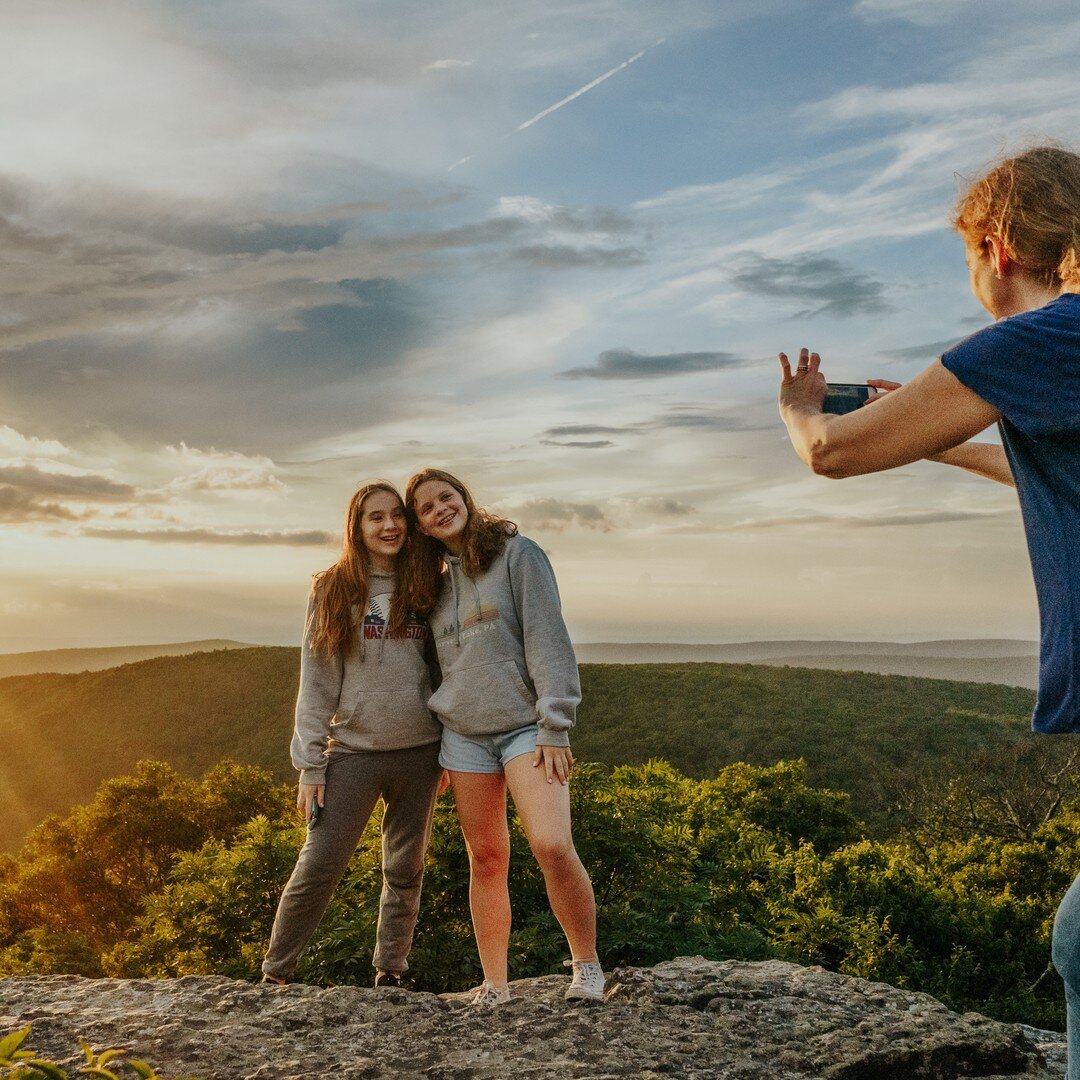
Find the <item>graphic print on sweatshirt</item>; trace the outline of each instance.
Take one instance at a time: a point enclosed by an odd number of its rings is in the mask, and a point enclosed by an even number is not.
[[[390,593],[369,599],[368,609],[363,620],[363,637],[365,641],[378,640],[385,636],[389,615]],[[427,624],[410,613],[404,632],[404,638],[415,640],[424,640],[428,633]]]
[[[460,623],[460,631],[456,622],[451,622],[440,627],[437,633],[437,640],[443,640],[460,635],[462,641],[496,629],[495,623],[501,617],[497,606],[481,603],[473,608],[473,612]]]

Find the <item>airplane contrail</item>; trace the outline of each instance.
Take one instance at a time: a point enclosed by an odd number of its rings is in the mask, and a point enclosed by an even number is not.
[[[634,63],[652,49],[664,43],[667,38],[661,38],[629,58],[529,119],[503,137],[507,138],[530,127],[596,87],[606,80]],[[474,155],[469,155],[456,162],[447,169],[448,173],[471,160]]]
[[[517,127],[514,131],[522,131],[594,88],[612,76],[635,62],[651,49],[663,43],[667,39],[661,38],[652,45],[642,50],[577,90],[558,102],[550,106]]]

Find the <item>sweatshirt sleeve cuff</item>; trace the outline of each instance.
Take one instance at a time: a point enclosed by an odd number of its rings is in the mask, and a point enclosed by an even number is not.
[[[543,745],[561,747],[569,747],[570,743],[569,738],[569,734],[567,730],[553,730],[540,725],[538,729],[537,745]]]
[[[309,785],[325,785],[326,768],[321,768],[301,769],[298,783]]]

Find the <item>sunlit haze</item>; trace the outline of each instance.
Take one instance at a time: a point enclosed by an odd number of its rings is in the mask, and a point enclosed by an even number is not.
[[[1015,492],[932,462],[838,483],[813,476],[795,457],[776,411],[777,350],[818,349],[830,380],[909,379],[947,346],[990,321],[969,292],[962,245],[947,224],[959,184],[1004,151],[1080,132],[1080,20],[1074,0],[1019,5],[1001,0],[730,0],[589,0],[551,7],[522,2],[224,3],[155,0],[13,3],[0,10],[4,150],[0,164],[0,651],[224,638],[261,643],[296,643],[310,575],[333,561],[348,497],[362,481],[439,465],[469,481],[479,502],[512,518],[552,556],[574,640],[699,642],[783,638],[1037,637],[1037,615]]]

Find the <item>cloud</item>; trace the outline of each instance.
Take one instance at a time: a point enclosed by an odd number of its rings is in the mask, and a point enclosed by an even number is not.
[[[82,516],[59,504],[45,502],[32,493],[10,486],[0,486],[0,522],[7,524],[22,524],[43,521],[70,521],[79,520]]]
[[[627,348],[606,350],[598,355],[594,366],[574,368],[559,373],[562,377],[576,379],[583,378],[606,379],[650,379],[685,374],[727,370],[743,366],[750,362],[746,358],[727,352],[693,352],[646,355]]]
[[[998,519],[1015,519],[1015,512],[1011,509],[991,511],[920,511],[857,515],[814,513],[772,518],[746,519],[727,527],[726,531],[754,530],[808,526],[826,526],[834,528],[859,529],[930,525],[974,521],[988,521]]]
[[[604,207],[576,208],[547,203],[533,196],[500,196],[493,215],[496,220],[509,220],[566,233],[617,235],[634,232],[637,227],[633,218],[619,211]]]
[[[926,359],[931,360],[936,358],[949,349],[965,339],[963,337],[957,337],[941,341],[890,350],[883,350],[880,355],[899,361],[906,361]]]
[[[645,257],[639,248],[631,247],[604,249],[579,248],[568,245],[538,245],[519,246],[512,254],[513,259],[535,267],[556,269],[585,267],[608,268],[619,268],[639,265],[645,262]]]
[[[505,511],[527,529],[561,531],[571,525],[607,531],[612,527],[601,508],[597,504],[566,502],[552,498],[534,498],[512,506]]]
[[[590,424],[565,424],[548,428],[540,434],[552,438],[576,436],[618,434],[634,431],[634,427],[620,426],[622,427]]]
[[[509,257],[516,262],[547,269],[606,268],[623,268],[638,265],[646,260],[640,245],[626,243],[626,238],[638,232],[638,227],[632,218],[618,211],[603,207],[569,207],[550,204],[531,196],[504,196],[499,199],[492,218],[487,224],[489,230],[500,226],[506,235],[517,236],[517,244],[509,251]]]
[[[612,447],[617,444],[609,440],[583,440],[559,441],[547,439],[540,439],[541,445],[572,448],[589,449],[599,449]]]
[[[42,439],[32,436],[26,436],[7,425],[0,425],[0,460],[13,459],[24,461],[28,459],[52,459],[65,457],[70,454],[68,447],[58,441]]]
[[[661,496],[659,497],[642,497],[634,499],[622,500],[629,509],[661,517],[684,517],[695,513],[695,507],[674,498]]]
[[[709,411],[696,406],[675,406],[666,413],[656,416],[644,426],[649,429],[704,429],[722,432],[761,430],[760,426],[750,424],[742,413]]]
[[[920,26],[931,26],[947,23],[961,13],[970,11],[970,0],[857,0],[851,12],[871,23],[892,20],[900,20],[910,22]]]
[[[449,58],[434,61],[421,69],[423,73],[428,73],[440,71],[453,70],[468,68],[472,66],[472,61],[468,61]]]
[[[161,543],[210,544],[249,546],[262,546],[277,545],[294,547],[329,546],[337,544],[341,539],[337,534],[321,531],[220,531],[205,529],[162,529],[150,530],[128,529],[85,528],[79,531],[82,536],[99,539]]]
[[[879,314],[889,311],[891,307],[884,299],[884,284],[829,257],[801,255],[786,259],[768,257],[747,252],[741,259],[741,266],[730,275],[730,282],[740,290],[754,295],[805,302],[813,305],[797,312],[791,317],[800,318],[826,314],[842,318],[856,315]]]
[[[92,474],[72,474],[48,472],[31,465],[0,467],[0,484],[7,484],[34,495],[66,496],[88,501],[130,501],[146,496],[130,484],[118,482],[104,476]]]
[[[617,445],[612,439],[580,439],[575,437],[594,435],[601,436],[643,436],[651,433],[675,430],[698,430],[718,432],[741,432],[761,429],[765,425],[755,425],[748,421],[743,410],[736,414],[730,411],[712,410],[699,406],[676,405],[648,419],[620,426],[589,424],[572,424],[556,425],[541,432],[539,440],[542,445],[571,447],[585,449],[600,449]]]
[[[177,447],[168,447],[168,456],[186,465],[196,465],[195,469],[170,481],[163,490],[169,495],[196,492],[280,493],[286,490],[286,485],[276,476],[274,462],[264,456],[250,456],[235,452],[211,450],[205,451],[182,444]]]

